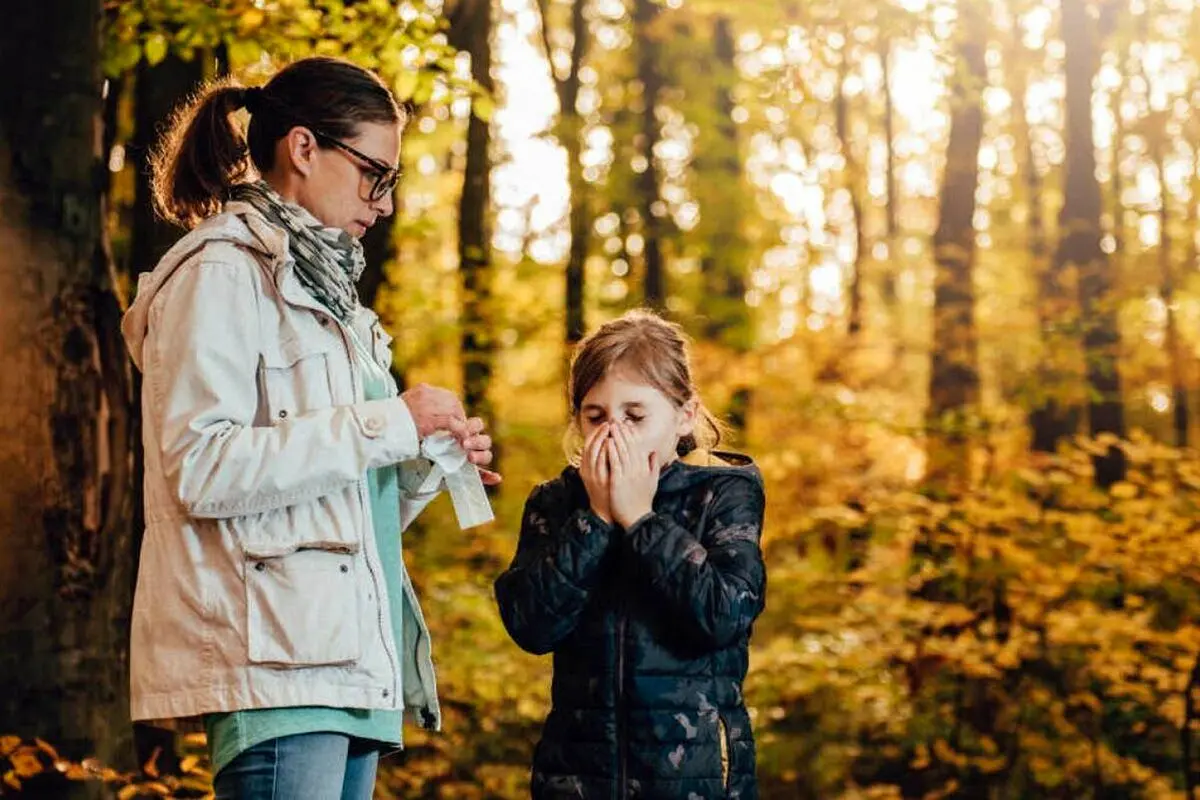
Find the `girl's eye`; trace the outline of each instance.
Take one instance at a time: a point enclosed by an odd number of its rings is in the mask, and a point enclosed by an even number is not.
[[[604,421],[604,417],[592,417],[585,420],[591,425],[601,425]]]
[[[645,418],[640,416],[628,415],[626,419],[635,424],[639,423]]]

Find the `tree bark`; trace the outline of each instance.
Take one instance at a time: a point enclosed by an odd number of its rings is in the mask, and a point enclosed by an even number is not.
[[[891,43],[889,39],[881,36],[880,49],[884,103],[884,116],[886,159],[886,230],[889,242],[893,242],[899,233],[896,174],[894,107],[890,83]]]
[[[1178,327],[1176,312],[1176,297],[1177,280],[1175,267],[1172,261],[1170,229],[1169,187],[1165,175],[1166,149],[1169,143],[1166,111],[1157,111],[1158,123],[1152,135],[1151,150],[1160,186],[1160,206],[1159,211],[1160,239],[1158,253],[1160,276],[1160,294],[1165,310],[1165,346],[1167,353],[1172,394],[1173,429],[1175,446],[1182,448],[1188,447],[1189,427],[1187,359]]]
[[[974,279],[976,190],[978,183],[978,159],[983,133],[982,97],[986,82],[986,22],[974,0],[959,0],[959,71],[951,99],[951,116],[944,182],[940,199],[939,222],[933,241],[936,262],[933,347],[927,418],[929,434],[929,484],[953,490],[969,475],[969,433],[966,427],[979,401]]]
[[[888,266],[884,269],[883,282],[883,296],[889,307],[896,301],[896,245],[899,234],[899,223],[896,169],[894,107],[891,89],[891,42],[886,36],[880,35],[879,54],[882,72],[884,111],[885,163],[886,193],[885,204]]]
[[[1065,45],[1066,97],[1066,155],[1065,198],[1060,220],[1063,233],[1055,258],[1056,270],[1078,268],[1078,290],[1089,401],[1089,427],[1092,435],[1107,434],[1125,436],[1124,414],[1118,356],[1120,342],[1116,306],[1114,269],[1100,247],[1100,189],[1095,174],[1095,158],[1091,109],[1092,87],[1097,64],[1095,22],[1089,17],[1086,0],[1062,0],[1062,28]],[[1123,478],[1125,470],[1124,452],[1112,444],[1103,455],[1093,457],[1096,483],[1104,488]]]
[[[1008,72],[1011,77],[1011,92],[1013,99],[1013,119],[1017,147],[1021,158],[1028,213],[1027,228],[1027,246],[1035,263],[1040,263],[1047,253],[1046,232],[1042,181],[1035,156],[1033,131],[1029,123],[1026,101],[1028,86],[1027,62],[1032,54],[1021,44],[1019,30],[1013,32],[1013,39],[1009,49]]]
[[[719,15],[713,21],[713,72],[715,119],[710,138],[703,151],[696,154],[697,171],[711,187],[702,213],[708,221],[704,228],[708,239],[707,248],[701,261],[704,289],[701,307],[705,318],[703,330],[706,338],[743,351],[753,345],[753,333],[745,297],[745,277],[748,249],[744,232],[743,174],[737,125],[734,121],[735,43],[732,22],[727,15]]]
[[[550,0],[538,0],[544,49],[555,84],[560,108],[558,136],[566,152],[571,201],[569,220],[571,240],[565,274],[565,341],[569,347],[581,340],[587,331],[584,301],[585,285],[585,269],[590,239],[590,214],[587,183],[584,179],[581,158],[583,146],[583,121],[577,107],[581,84],[581,70],[589,48],[590,36],[585,12],[587,0],[572,0],[570,22],[572,42],[569,70],[565,78],[559,78],[554,68],[550,28]]]
[[[660,13],[660,7],[652,0],[634,0],[634,37],[637,49],[637,74],[642,90],[641,128],[639,138],[646,165],[636,182],[645,241],[644,250],[644,299],[647,306],[661,311],[665,309],[667,294],[665,267],[662,249],[665,211],[662,207],[660,174],[654,151],[661,138],[660,126],[656,114],[663,83],[659,62],[661,49],[657,39],[657,32],[651,30]]]
[[[1176,281],[1174,265],[1171,260],[1170,239],[1167,229],[1169,223],[1168,190],[1164,177],[1164,164],[1160,152],[1158,162],[1158,173],[1160,177],[1162,197],[1160,211],[1160,233],[1159,258],[1162,285],[1161,293],[1166,313],[1165,341],[1170,365],[1170,379],[1172,387],[1173,423],[1176,446],[1182,448],[1188,447],[1189,433],[1188,383],[1186,375],[1186,359],[1176,317]]]
[[[863,228],[862,200],[859,192],[860,170],[853,148],[849,128],[849,99],[845,93],[845,85],[849,71],[849,52],[852,36],[851,30],[847,27],[843,32],[843,43],[838,66],[838,90],[835,105],[835,128],[844,162],[843,172],[843,182],[849,194],[855,238],[855,250],[849,294],[848,333],[853,341],[862,330],[862,283],[862,266],[865,259],[865,240]]]
[[[133,568],[131,451],[135,447],[130,369],[118,328],[121,311],[112,285],[111,264],[103,229],[102,86],[99,64],[101,2],[49,0],[39,4],[20,3],[8,9],[0,36],[0,72],[21,79],[0,81],[0,296],[0,386],[8,411],[0,421],[0,531],[4,531],[6,558],[0,560],[0,614],[7,622],[0,634],[0,683],[17,690],[0,693],[0,718],[10,730],[51,740],[68,756],[96,755],[107,762],[129,767],[132,749],[128,711],[127,645]],[[66,788],[48,787],[38,796],[66,794]]]
[[[468,414],[482,417],[489,428],[494,430],[494,415],[490,399],[490,386],[493,373],[495,347],[492,292],[493,271],[490,256],[491,228],[488,212],[491,175],[491,125],[472,112],[468,124],[466,161],[458,224],[460,272],[462,282],[461,343],[464,401]],[[492,0],[460,0],[452,24],[451,43],[471,56],[472,78],[487,92],[494,92],[491,65]]]

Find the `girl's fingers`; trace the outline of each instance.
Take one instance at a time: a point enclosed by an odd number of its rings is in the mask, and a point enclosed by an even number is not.
[[[632,467],[631,452],[631,443],[626,426],[623,424],[617,424],[614,437],[616,448],[622,463],[623,470],[627,471]]]
[[[612,473],[610,461],[607,455],[607,447],[597,447],[598,452],[596,473],[599,480],[602,485],[606,485],[610,483],[611,471]]]
[[[585,444],[585,448],[584,455],[582,460],[587,463],[590,471],[594,472],[597,467],[597,462],[598,454],[602,448],[602,444],[607,434],[607,424],[599,425],[596,430],[592,432]]]
[[[615,438],[610,438],[605,445],[605,451],[608,461],[610,474],[614,480],[621,478],[625,473],[625,466],[620,457],[617,442]]]

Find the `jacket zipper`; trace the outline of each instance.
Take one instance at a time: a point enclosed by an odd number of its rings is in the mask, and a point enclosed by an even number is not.
[[[618,785],[617,796],[622,800],[627,797],[627,751],[628,745],[627,738],[624,687],[624,664],[626,620],[624,612],[623,603],[618,603],[617,652],[617,667],[616,671],[617,691],[617,737],[618,759]]]
[[[731,771],[731,763],[728,730],[724,718],[718,714],[717,719],[722,781],[722,789],[723,793],[727,794],[729,790]]]
[[[391,700],[393,704],[400,703],[399,685],[401,670],[398,661],[398,653],[388,649],[386,645],[389,638],[393,638],[392,631],[387,628],[382,612],[382,598],[378,572],[371,568],[369,554],[373,552],[374,532],[374,524],[366,478],[359,481],[359,493],[368,527],[364,532],[364,547],[368,556],[365,560],[368,572],[371,578],[377,613],[377,624],[383,638],[385,654],[388,658],[392,676]],[[350,378],[354,402],[363,402],[365,388],[360,386],[355,365],[356,351],[349,337],[356,335],[326,311],[322,310],[337,328],[349,361]],[[394,643],[397,650],[403,643]],[[366,540],[368,536],[372,540],[370,545]],[[386,586],[381,590],[386,593]]]

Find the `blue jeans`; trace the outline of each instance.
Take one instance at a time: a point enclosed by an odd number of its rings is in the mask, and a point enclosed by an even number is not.
[[[306,733],[267,740],[242,752],[214,777],[215,800],[368,800],[372,798],[379,757],[378,744],[335,733]]]

